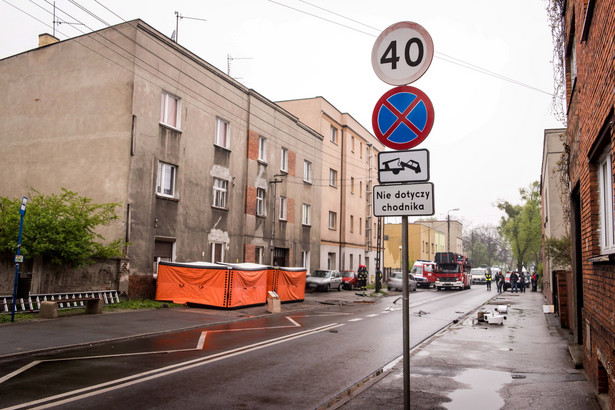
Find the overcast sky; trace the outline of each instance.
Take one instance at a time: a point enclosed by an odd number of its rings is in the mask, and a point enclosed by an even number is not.
[[[435,113],[433,129],[425,141],[415,148],[430,151],[430,180],[435,186],[435,217],[445,219],[449,210],[459,208],[449,214],[468,226],[497,225],[503,213],[493,206],[498,200],[520,203],[519,189],[540,178],[544,129],[564,127],[551,112],[551,95],[553,91],[552,40],[544,0],[379,0],[217,0],[132,1],[120,0],[56,0],[57,37],[62,40],[138,17],[170,37],[176,26],[176,10],[180,13],[178,36],[179,43],[226,73],[230,57],[230,74],[272,101],[322,96],[342,112],[348,112],[372,133],[371,116],[377,100],[392,87],[376,77],[371,64],[371,50],[378,35],[389,26],[400,21],[412,21],[424,26],[434,41],[435,56],[427,74],[411,85],[422,90],[432,101]],[[53,0],[0,0],[0,59],[37,47],[38,34],[53,31]]]

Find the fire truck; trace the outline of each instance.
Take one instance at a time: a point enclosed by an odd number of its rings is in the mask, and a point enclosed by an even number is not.
[[[435,286],[438,291],[445,289],[470,289],[472,284],[471,267],[471,262],[462,255],[451,252],[436,252],[435,257],[436,268],[434,272],[436,277]]]

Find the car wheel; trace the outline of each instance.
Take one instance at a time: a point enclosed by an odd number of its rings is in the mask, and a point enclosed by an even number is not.
[[[326,292],[330,292],[330,286],[331,288],[330,284],[328,284],[327,283]]]
[[[337,290],[339,291],[337,292],[341,292],[342,290],[342,284],[339,285]]]
[[[351,283],[350,286],[350,290],[353,291],[354,291],[354,284]]]
[[[387,287],[388,291],[392,291],[392,288],[391,287]]]

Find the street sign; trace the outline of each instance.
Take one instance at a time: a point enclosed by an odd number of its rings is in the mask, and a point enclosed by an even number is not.
[[[375,106],[372,117],[372,124],[375,135],[385,146],[397,150],[410,149],[421,143],[428,135],[432,129],[435,113],[431,102],[424,92],[414,87],[408,86],[392,88],[380,98]]]
[[[425,182],[429,180],[429,151],[425,149],[416,149],[418,150],[395,151],[386,151],[378,153],[378,179],[380,183]]]
[[[408,184],[384,185],[378,185],[373,187],[374,204],[374,216],[379,217],[406,216],[429,216],[434,214],[434,204],[433,183]]]
[[[418,24],[413,22],[399,22],[385,29],[375,41],[372,51],[372,66],[377,76],[386,83],[397,86],[412,83],[421,77],[429,67],[433,58],[434,50],[432,38],[426,30]]]

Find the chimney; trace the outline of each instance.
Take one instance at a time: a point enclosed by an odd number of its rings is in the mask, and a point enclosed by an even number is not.
[[[47,33],[44,33],[39,35],[39,42],[38,47],[41,47],[56,43],[60,41],[59,39]]]

